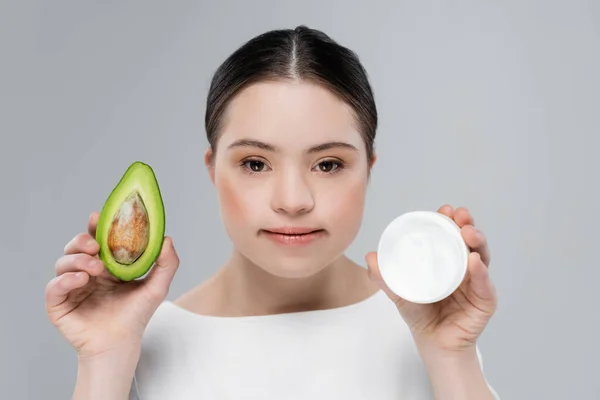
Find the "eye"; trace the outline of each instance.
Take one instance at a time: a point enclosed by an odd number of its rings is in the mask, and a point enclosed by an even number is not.
[[[252,160],[246,160],[242,165],[253,173],[263,172],[266,166],[266,164],[259,160],[250,159]]]
[[[322,172],[327,173],[331,173],[342,167],[342,165],[340,162],[332,160],[328,160],[326,161],[320,162],[318,165],[318,169]]]

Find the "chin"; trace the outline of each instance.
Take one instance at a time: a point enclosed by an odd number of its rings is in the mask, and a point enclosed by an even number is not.
[[[322,265],[308,262],[283,260],[275,265],[274,265],[273,261],[277,262],[276,258],[268,263],[264,263],[258,264],[261,268],[270,274],[279,278],[296,279],[308,278],[318,273],[325,268],[327,264]]]
[[[252,262],[266,272],[276,277],[292,279],[308,278],[319,273],[334,261],[338,255],[326,254],[318,250],[309,253],[290,255],[278,254],[272,251],[264,251],[258,252],[254,248],[250,254],[246,253],[246,257]]]

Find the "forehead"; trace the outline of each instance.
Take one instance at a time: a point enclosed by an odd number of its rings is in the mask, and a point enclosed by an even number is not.
[[[304,81],[267,81],[253,84],[242,91],[231,101],[225,116],[222,134],[220,140],[225,147],[238,139],[247,138],[265,141],[281,147],[308,147],[326,141],[346,141],[359,148],[363,146],[361,137],[356,127],[353,111],[350,106],[326,88],[315,83]]]

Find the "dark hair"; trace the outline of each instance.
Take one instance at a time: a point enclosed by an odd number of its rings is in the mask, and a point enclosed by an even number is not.
[[[227,105],[236,93],[248,85],[261,80],[284,79],[309,79],[324,85],[349,104],[354,109],[357,126],[366,145],[369,164],[372,158],[377,125],[377,111],[372,90],[365,70],[354,52],[338,44],[323,32],[301,25],[294,29],[284,29],[272,30],[252,38],[234,52],[219,66],[212,79],[206,105],[205,126],[210,146],[215,150]]]

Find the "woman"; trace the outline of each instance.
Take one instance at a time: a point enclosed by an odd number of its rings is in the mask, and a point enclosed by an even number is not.
[[[77,351],[79,365],[74,399],[361,399],[499,399],[485,379],[476,342],[496,308],[496,293],[487,271],[490,258],[485,236],[474,227],[473,219],[467,209],[444,206],[437,210],[456,220],[471,250],[468,279],[450,298],[432,305],[411,304],[395,296],[381,280],[374,251],[366,255],[367,270],[343,255],[359,230],[370,172],[377,158],[373,146],[377,124],[377,111],[367,76],[356,55],[321,32],[301,26],[293,30],[272,30],[249,41],[225,60],[214,76],[207,101],[206,124],[209,146],[204,156],[208,173],[217,191],[223,223],[234,247],[230,258],[213,276],[172,302],[165,299],[180,262],[170,237],[166,237],[157,263],[145,279],[124,283],[110,276],[97,256],[99,245],[94,239],[98,213],[90,215],[87,233],[79,233],[66,246],[55,267],[57,276],[47,285],[46,302],[50,320]]]

